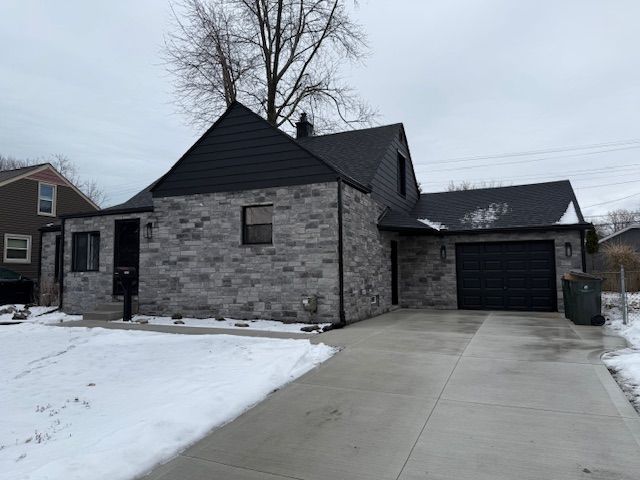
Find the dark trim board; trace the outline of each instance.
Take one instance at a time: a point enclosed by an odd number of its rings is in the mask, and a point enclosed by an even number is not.
[[[529,241],[477,242],[456,244],[456,275],[458,308],[473,310],[543,311],[557,311],[557,293],[555,259],[555,244],[553,240]]]

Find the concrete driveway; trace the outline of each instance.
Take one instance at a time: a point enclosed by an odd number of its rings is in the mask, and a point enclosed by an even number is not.
[[[215,431],[149,475],[148,479],[205,480],[302,479],[307,480],[386,479],[518,480],[563,479],[640,479],[640,419],[599,360],[602,351],[624,345],[623,339],[603,335],[600,327],[577,327],[556,314],[530,314],[448,311],[401,310],[318,336],[317,341],[345,347],[338,355],[269,398],[231,423]]]

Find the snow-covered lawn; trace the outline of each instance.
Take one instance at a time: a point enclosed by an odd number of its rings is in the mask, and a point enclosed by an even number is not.
[[[0,311],[7,310],[12,307],[17,312],[23,312],[28,309],[29,314],[26,320],[14,320],[13,317],[15,312],[9,313],[0,313],[0,324],[4,323],[25,322],[32,323],[49,324],[81,320],[83,316],[77,315],[68,315],[60,311],[56,307],[34,306],[26,308],[24,304],[0,305]]]
[[[329,358],[335,350],[325,345],[313,345],[306,339],[272,339],[222,335],[183,335],[141,331],[58,327],[25,323],[0,327],[0,479],[104,479],[112,480],[133,478],[144,473],[160,462],[166,461],[215,427],[228,422],[272,392]]]
[[[252,330],[282,332],[305,333],[311,334],[320,332],[322,328],[332,325],[328,323],[312,324],[317,325],[318,329],[310,332],[306,332],[300,329],[312,326],[311,324],[301,323],[285,323],[277,321],[267,320],[239,320],[228,318],[221,319],[211,318],[202,319],[188,318],[184,318],[177,320],[167,317],[136,315],[133,319],[134,322],[141,322],[156,325],[158,325],[216,328]],[[121,320],[116,322],[123,322]]]
[[[602,357],[607,367],[615,373],[616,378],[631,401],[640,411],[640,293],[628,294],[629,315],[630,321],[628,325],[622,324],[622,315],[617,303],[618,294],[605,292],[602,297],[603,303],[603,311],[607,320],[606,328],[625,338],[630,346],[624,349],[609,353]]]

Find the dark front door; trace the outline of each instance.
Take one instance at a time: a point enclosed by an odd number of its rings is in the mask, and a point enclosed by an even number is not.
[[[391,280],[392,282],[391,287],[392,305],[398,305],[398,245],[397,241],[391,241]]]
[[[140,235],[140,223],[139,219],[130,219],[128,220],[116,220],[114,234],[114,273],[118,267],[134,267],[138,273],[139,267]],[[114,276],[113,285],[113,295],[123,295],[124,293],[121,285]],[[136,279],[134,283],[133,295],[138,295],[138,283]]]
[[[557,294],[556,287],[554,241],[516,241],[514,242],[495,242],[456,244],[458,307],[462,309],[538,311],[555,311],[557,307]]]

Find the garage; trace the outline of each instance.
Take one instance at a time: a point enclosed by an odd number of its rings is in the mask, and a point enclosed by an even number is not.
[[[458,308],[480,310],[557,311],[554,241],[523,241],[460,243],[456,244],[456,263]]]

